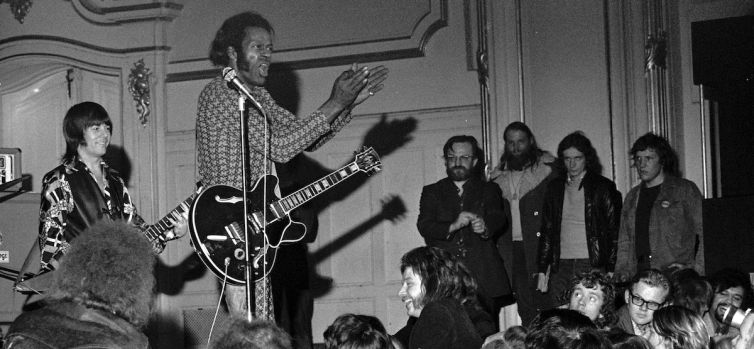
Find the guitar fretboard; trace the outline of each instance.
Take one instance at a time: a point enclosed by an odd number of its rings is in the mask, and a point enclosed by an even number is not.
[[[356,162],[352,162],[332,173],[316,181],[309,185],[304,187],[272,204],[273,212],[277,212],[275,205],[282,209],[280,213],[286,214],[292,210],[309,201],[327,190],[333,186],[348,178],[360,170]]]
[[[154,225],[149,226],[144,232],[144,236],[151,242],[164,237],[165,232],[173,228],[173,225],[170,220],[178,221],[181,217],[183,213],[189,211],[189,202],[194,198],[193,194],[190,198],[182,202]]]

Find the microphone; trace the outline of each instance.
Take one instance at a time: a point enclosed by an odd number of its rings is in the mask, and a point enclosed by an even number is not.
[[[246,87],[237,76],[236,72],[233,68],[229,67],[225,67],[222,72],[223,78],[224,80],[250,100],[263,114],[264,110],[262,107],[254,98]]]

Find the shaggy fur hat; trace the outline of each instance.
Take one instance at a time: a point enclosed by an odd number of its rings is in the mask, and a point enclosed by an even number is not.
[[[53,282],[47,299],[54,301],[73,301],[88,307],[109,311],[123,318],[136,326],[143,326],[149,317],[153,300],[153,290],[155,283],[153,270],[156,259],[149,242],[133,225],[123,222],[102,221],[95,224],[74,240],[70,250],[61,260],[60,266],[53,276]]]

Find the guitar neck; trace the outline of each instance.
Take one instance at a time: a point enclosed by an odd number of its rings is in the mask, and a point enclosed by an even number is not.
[[[309,185],[302,188],[270,205],[273,212],[287,213],[296,208],[313,199],[344,180],[359,172],[360,168],[354,161],[327,175]]]
[[[149,226],[144,232],[145,237],[151,242],[152,242],[164,236],[167,231],[173,228],[173,225],[170,220],[177,221],[181,218],[183,213],[187,212],[190,206],[190,202],[195,197],[193,196],[182,202],[175,208],[168,213],[168,214],[153,225]]]

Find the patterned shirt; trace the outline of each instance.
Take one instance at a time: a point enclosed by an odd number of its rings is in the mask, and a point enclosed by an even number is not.
[[[200,180],[204,186],[219,185],[227,185],[240,189],[242,185],[242,169],[240,125],[238,119],[238,92],[228,87],[225,81],[219,76],[207,84],[199,95],[196,131],[198,157],[197,162]],[[330,124],[323,112],[317,110],[306,118],[300,119],[277,104],[264,87],[252,86],[250,90],[252,95],[265,111],[269,120],[268,155],[268,174],[275,168],[272,162],[284,163],[305,150],[315,150],[331,138],[351,120],[352,116],[349,109],[343,112]],[[264,116],[253,107],[249,107],[247,117],[249,179],[247,184],[250,188],[256,180],[264,175]],[[255,287],[256,306],[255,311],[258,317],[270,320],[273,313],[269,279],[265,277],[264,282],[256,282]],[[245,288],[230,285],[227,291],[229,298],[237,302]],[[231,309],[231,311],[239,311],[242,309]]]
[[[53,270],[58,266],[60,258],[68,251],[72,240],[97,221],[104,218],[126,220],[141,230],[145,230],[148,226],[139,215],[124,182],[115,170],[111,169],[103,160],[100,164],[107,184],[103,191],[99,186],[93,174],[85,164],[77,159],[73,159],[62,164],[46,174],[43,178],[43,186],[41,194],[39,237],[39,244],[41,251],[41,271]],[[153,249],[158,253],[164,249],[165,241],[157,238],[153,243]]]
[[[204,88],[199,97],[196,133],[197,141],[199,178],[204,186],[220,184],[241,188],[242,170],[240,140],[240,126],[238,120],[238,92],[228,87],[221,77],[216,77]],[[277,104],[264,87],[251,87],[251,94],[265,110],[270,121],[269,128],[269,161],[283,164],[305,150],[315,150],[331,138],[351,120],[350,110],[340,114],[331,125],[324,114],[318,110],[306,118],[300,119]],[[264,118],[255,108],[249,108],[248,121],[248,139],[250,176],[248,185],[252,185],[260,177],[264,175]],[[270,163],[267,168],[272,168]]]

